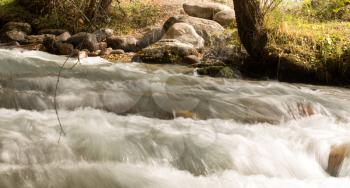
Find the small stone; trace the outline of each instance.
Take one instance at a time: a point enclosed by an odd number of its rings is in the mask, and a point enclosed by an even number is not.
[[[114,50],[110,53],[113,54],[118,54],[116,55],[120,54],[124,54],[125,52],[125,51],[121,49],[116,49],[118,50]]]
[[[107,48],[103,50],[102,49],[100,55],[108,55],[112,54],[113,50],[112,48]]]
[[[71,36],[69,32],[65,32],[61,34],[56,37],[56,41],[66,42]]]
[[[73,55],[74,53],[74,46],[72,44],[60,42],[56,42],[55,45],[57,50],[60,55]]]
[[[105,50],[108,46],[106,42],[99,42],[99,49],[101,50]]]
[[[88,54],[89,52],[85,50],[79,51],[80,50],[76,50],[75,57],[79,59],[87,58],[88,56]]]

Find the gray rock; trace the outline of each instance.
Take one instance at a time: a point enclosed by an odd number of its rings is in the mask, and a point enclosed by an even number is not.
[[[164,29],[162,28],[155,28],[148,32],[137,42],[137,46],[141,49],[153,44],[157,42],[162,39],[162,38],[165,33]]]
[[[139,49],[137,45],[138,40],[134,37],[130,36],[114,36],[107,38],[107,43],[108,47],[110,47],[114,49],[121,49],[127,52],[135,52]]]
[[[71,36],[69,32],[65,32],[61,34],[57,36],[56,37],[56,41],[66,42]]]
[[[229,26],[234,24],[236,20],[235,15],[235,11],[233,10],[224,10],[220,12],[219,12],[214,15],[213,20],[217,22],[223,26]]]
[[[198,54],[197,50],[193,47],[194,46],[189,44],[183,43],[175,39],[171,39],[167,40],[166,39],[162,39],[156,43],[146,48],[141,50],[138,54],[138,56],[143,62],[150,63],[164,64],[173,63],[180,63],[183,61],[184,57],[191,55],[198,55]]]
[[[197,50],[200,50],[204,48],[204,39],[200,36],[199,36],[193,26],[186,23],[176,23],[170,27],[167,31],[163,37],[163,39],[176,39],[181,42],[193,45]]]
[[[186,13],[190,16],[206,19],[213,19],[213,18],[215,14],[224,10],[229,10],[229,9],[233,10],[231,8],[225,5],[218,3],[199,3],[195,2],[197,3],[187,3],[183,4],[183,8]]]
[[[5,24],[2,28],[0,32],[1,33],[3,33],[9,31],[21,31],[26,34],[31,34],[32,30],[31,25],[27,23],[19,22],[9,22]]]
[[[43,29],[39,31],[38,34],[48,34],[57,35],[55,36],[60,35],[67,32],[70,33],[66,30],[62,29]]]
[[[205,44],[206,46],[210,46],[214,45],[217,41],[221,41],[223,37],[225,29],[218,23],[214,21],[205,19],[198,18],[187,16],[175,16],[170,18],[165,22],[164,26],[164,30],[168,30],[170,27],[176,23],[186,23],[192,25],[198,34],[205,40]]]
[[[76,48],[81,49],[86,49],[90,51],[95,51],[99,49],[98,41],[97,40],[95,35],[90,33],[82,32],[80,33],[78,33],[70,37],[67,41],[69,43],[73,44]]]
[[[7,31],[3,33],[0,39],[1,42],[6,43],[15,41],[20,42],[26,41],[25,40],[26,34],[24,32],[15,30],[10,30],[12,31]]]
[[[107,28],[104,28],[100,29],[94,32],[93,34],[95,34],[98,42],[101,42],[106,41],[107,38],[113,36],[114,32],[114,30],[112,29]]]
[[[58,42],[57,43],[56,41],[55,46],[57,50],[58,54],[63,55],[74,55],[75,50],[73,45],[68,43]]]

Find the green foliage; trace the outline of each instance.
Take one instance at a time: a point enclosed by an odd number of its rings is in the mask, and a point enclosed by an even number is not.
[[[148,26],[153,25],[158,21],[160,14],[160,7],[151,2],[142,0],[133,0],[135,1],[121,3],[120,6],[116,7],[112,10],[111,21],[108,26],[114,29],[120,33],[129,33],[135,30],[144,28]]]
[[[302,8],[302,13],[310,18],[313,18],[321,21],[338,20],[342,20],[349,21],[350,19],[350,0],[317,0],[319,1],[306,0]]]

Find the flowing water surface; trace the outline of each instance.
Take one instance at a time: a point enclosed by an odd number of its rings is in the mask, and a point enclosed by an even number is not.
[[[0,188],[7,188],[191,188],[197,187],[240,188],[350,188],[350,158],[345,159],[337,177],[332,177],[326,172],[331,146],[350,143],[350,90],[341,88],[279,83],[274,81],[251,81],[198,77],[192,69],[174,66],[162,66],[135,64],[113,64],[99,58],[89,58],[74,66],[76,60],[70,59],[62,72],[57,93],[58,114],[65,132],[59,143],[60,131],[54,106],[54,99],[58,71],[66,58],[40,52],[0,49]]]

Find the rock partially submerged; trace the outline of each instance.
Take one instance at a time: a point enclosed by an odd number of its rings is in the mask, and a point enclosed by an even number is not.
[[[198,56],[198,52],[194,46],[189,44],[183,43],[175,39],[171,39],[167,40],[163,39],[158,42],[142,50],[138,53],[138,55],[143,62],[150,63],[157,63],[161,64],[174,63],[182,63],[185,56],[193,55]]]
[[[327,170],[326,171],[332,176],[337,177],[342,166],[343,162],[346,159],[344,158],[350,157],[350,143],[347,144],[345,144],[331,147],[331,151],[329,157]]]

